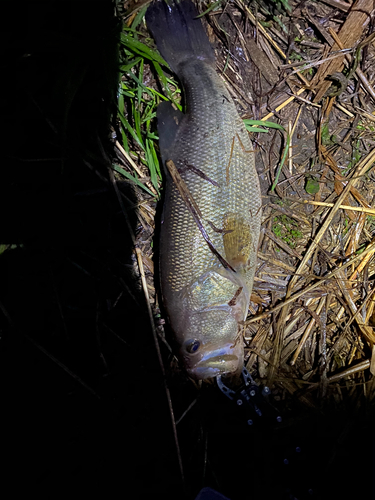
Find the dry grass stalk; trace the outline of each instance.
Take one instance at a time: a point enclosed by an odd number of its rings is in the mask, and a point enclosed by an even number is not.
[[[289,170],[291,175],[292,175],[293,165],[293,150],[292,152],[293,144],[293,137],[303,108],[301,106],[298,111],[297,115],[292,126],[291,122],[289,119],[288,126],[288,132],[290,140],[290,143],[288,152],[288,156]]]
[[[329,273],[320,279],[316,282],[297,292],[293,295],[289,296],[284,302],[273,307],[268,311],[259,315],[253,317],[246,320],[247,325],[265,318],[270,315],[276,312],[285,306],[291,304],[295,302],[301,297],[311,292],[320,286],[324,283],[327,282],[336,276],[337,273],[341,270],[345,269],[360,260],[369,253],[373,254],[375,251],[375,242],[371,242],[367,247],[362,253],[353,257],[340,267]],[[299,276],[303,278],[303,274]]]
[[[351,118],[354,118],[355,115],[353,114],[343,106],[340,104],[336,102],[335,103],[335,107],[336,107],[343,112],[348,116]]]
[[[281,104],[275,108],[275,110],[277,113],[281,111],[283,109],[289,104],[293,102],[295,98],[295,96],[298,96],[307,90],[303,88],[300,88],[295,95],[292,96],[287,99]],[[275,113],[269,113],[260,120],[265,121],[266,121],[275,115],[274,114]]]
[[[296,99],[309,105],[317,108],[321,108],[321,105],[314,103],[308,100],[303,98],[296,94],[290,94],[289,92],[289,96],[290,95]]]
[[[340,209],[349,210],[362,213],[367,214],[375,215],[375,209],[372,209],[364,207],[358,207],[350,205],[340,205],[338,208]],[[336,205],[333,203],[320,202],[309,200],[303,200],[293,199],[294,202],[304,204],[316,206],[329,207],[333,207]]]
[[[338,381],[342,379],[350,376],[356,373],[358,373],[370,368],[370,360],[365,360],[352,367],[349,368],[341,372],[331,376],[327,379],[329,383],[337,382]]]
[[[372,166],[375,160],[375,149],[373,149],[357,166],[353,175],[349,181],[329,213],[321,228],[313,241],[297,269],[296,274],[292,279],[288,288],[291,290],[298,279],[298,276],[302,274],[306,265],[312,254],[324,235],[331,223],[342,202],[346,197],[352,187],[354,187],[357,182]]]
[[[316,321],[314,317],[312,317],[302,337],[294,354],[290,363],[293,367],[302,349],[314,326]],[[326,297],[323,297],[320,301],[316,311],[317,316],[318,315],[320,314],[325,303]]]

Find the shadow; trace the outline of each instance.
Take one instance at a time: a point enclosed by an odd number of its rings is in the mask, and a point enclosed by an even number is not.
[[[131,237],[108,172],[113,147],[111,141],[111,118],[115,116],[118,79],[118,36],[120,27],[111,2],[50,1],[6,3],[8,22],[1,34],[3,77],[1,82],[2,160],[0,175],[0,301],[2,405],[5,410],[4,425],[8,432],[3,451],[8,457],[4,476],[20,493],[31,490],[54,495],[78,489],[107,496],[127,493],[130,482],[142,491],[152,487],[143,483],[146,470],[152,480],[153,487],[172,474],[179,483],[168,409],[141,285],[137,272]],[[136,196],[129,183],[118,183],[132,231],[137,232]],[[174,489],[174,479],[167,488]]]

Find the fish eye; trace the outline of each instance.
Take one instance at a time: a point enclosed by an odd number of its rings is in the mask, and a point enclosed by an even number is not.
[[[200,346],[200,341],[196,339],[192,339],[194,340],[189,340],[185,342],[185,348],[188,353],[196,353]]]

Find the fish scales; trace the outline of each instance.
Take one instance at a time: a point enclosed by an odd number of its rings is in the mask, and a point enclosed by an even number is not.
[[[259,229],[259,221],[260,197],[255,168],[254,153],[245,128],[225,87],[214,70],[203,63],[186,64],[179,75],[187,95],[188,111],[178,129],[174,145],[169,154],[176,165],[191,194],[197,202],[205,220],[212,222],[216,228],[224,229],[225,215],[230,214],[241,214],[252,225],[255,232]],[[172,180],[168,178],[164,206],[161,243],[162,255],[168,254],[171,258],[165,263],[161,260],[162,268],[166,265],[167,273],[162,273],[166,280],[172,282],[172,292],[178,291],[190,284],[193,270],[195,275],[200,276],[211,267],[219,265],[217,258],[203,240],[201,233]],[[218,252],[225,257],[223,234],[214,231],[209,225],[205,224],[205,228]],[[204,180],[192,171],[186,168],[186,163],[197,167],[220,186],[220,188]],[[206,72],[211,86],[204,85],[205,79],[200,78]]]
[[[175,111],[170,104],[164,103],[158,109],[158,125],[163,163],[172,160],[201,212],[201,222],[215,248],[231,267],[224,267],[206,243],[198,226],[170,175],[166,175],[165,194],[160,235],[160,273],[163,301],[179,347],[179,353],[189,374],[198,379],[239,371],[243,362],[243,342],[241,336],[241,323],[246,319],[254,276],[261,215],[261,196],[252,143],[230,95],[215,69],[212,51],[200,21],[194,20],[197,14],[190,2],[173,3],[166,8],[162,2],[154,2],[145,18],[159,49],[180,80],[185,93],[186,114]],[[176,33],[168,34],[168,25],[174,29],[179,26],[179,46],[173,45]],[[197,33],[197,41],[191,42],[192,33]]]

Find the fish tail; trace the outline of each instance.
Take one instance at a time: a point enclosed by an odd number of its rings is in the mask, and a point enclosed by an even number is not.
[[[156,0],[149,7],[146,14],[146,19],[147,25],[153,36],[157,46],[162,56],[168,63],[173,71],[178,75],[178,65],[190,59],[197,59],[204,60],[210,64],[215,65],[215,58],[214,53],[200,19],[195,19],[199,15],[193,3],[189,0]]]

